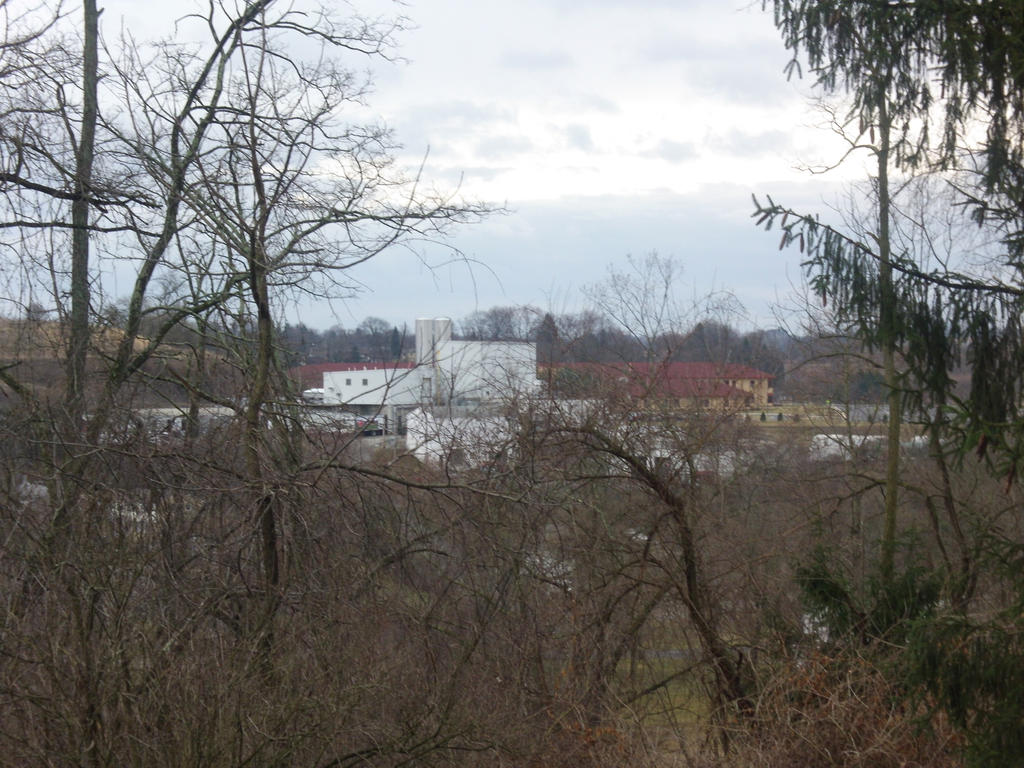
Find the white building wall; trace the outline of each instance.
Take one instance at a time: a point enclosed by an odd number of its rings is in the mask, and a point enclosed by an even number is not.
[[[422,402],[423,395],[422,368],[376,368],[368,367],[361,370],[327,372],[323,373],[324,385],[323,404],[330,405],[373,406],[388,405],[415,405]]]
[[[418,363],[415,368],[374,367],[369,365],[357,370],[324,372],[323,403],[327,405],[370,406],[394,406],[466,404],[494,402],[506,399],[514,394],[533,393],[539,388],[536,372],[536,348],[534,344],[515,342],[451,341],[452,324],[449,318],[418,318],[416,322],[416,354]]]
[[[406,415],[406,449],[421,461],[444,466],[475,467],[484,466],[500,457],[509,455],[511,434],[508,422],[499,415],[468,417],[437,416],[422,409],[417,409]]]
[[[538,389],[539,383],[536,373],[536,346],[530,343],[506,342],[449,341],[438,348],[438,382],[437,401],[444,403],[466,401],[497,401],[519,393],[532,393]]]
[[[452,323],[451,318],[417,318],[415,325],[416,361],[418,365],[433,365],[437,358],[437,352],[442,345],[451,341],[452,331]]]

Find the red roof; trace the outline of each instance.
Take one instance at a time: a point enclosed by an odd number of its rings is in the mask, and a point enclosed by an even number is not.
[[[660,375],[675,379],[774,379],[773,375],[747,365],[728,363],[698,362],[670,362],[650,363],[640,362],[594,363],[583,362],[581,363],[557,363],[554,367],[581,371],[602,372],[626,372],[643,376],[653,371]]]
[[[393,370],[414,368],[416,363],[406,362],[370,362],[368,363],[331,363],[311,364],[294,367],[289,372],[298,383],[301,389],[323,386],[323,374],[329,372],[337,372],[375,370],[384,369]]]
[[[746,365],[709,363],[666,362],[662,363],[571,363],[561,364],[554,367],[594,376],[609,384],[617,383],[625,386],[629,395],[638,398],[652,396],[682,398],[747,399],[752,394],[730,383],[754,380],[772,380],[772,375]]]

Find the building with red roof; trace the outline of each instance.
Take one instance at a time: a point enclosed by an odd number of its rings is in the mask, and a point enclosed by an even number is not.
[[[564,363],[553,365],[543,377],[554,394],[577,397],[601,395],[618,395],[639,401],[664,403],[683,408],[765,407],[773,401],[773,375],[747,365],[727,363],[695,362],[665,362],[655,363],[623,362],[619,363]]]

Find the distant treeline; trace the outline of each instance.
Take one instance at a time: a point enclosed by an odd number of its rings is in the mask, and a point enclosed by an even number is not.
[[[782,373],[795,341],[787,332],[779,330],[741,332],[722,322],[705,321],[688,328],[657,334],[648,340],[628,332],[598,311],[556,314],[528,306],[497,306],[490,309],[475,312],[454,322],[454,336],[459,339],[489,341],[527,341],[537,343],[538,362],[693,361],[716,361],[747,364],[778,376]],[[415,347],[414,332],[409,326],[397,327],[377,317],[367,317],[354,328],[346,329],[339,325],[320,331],[301,324],[286,324],[278,336],[291,364],[311,364],[337,362],[385,362],[411,358]]]

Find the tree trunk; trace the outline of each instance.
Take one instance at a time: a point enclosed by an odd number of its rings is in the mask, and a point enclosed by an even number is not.
[[[89,316],[90,293],[89,278],[89,220],[92,172],[98,108],[97,100],[98,64],[98,13],[96,0],[83,0],[84,45],[82,83],[83,91],[81,132],[76,154],[75,198],[72,202],[71,212],[73,228],[72,237],[69,332],[68,356],[66,363],[66,386],[65,405],[67,416],[75,431],[79,429],[85,410],[85,378],[87,354],[90,335]]]
[[[900,477],[900,444],[902,419],[900,382],[896,364],[897,345],[896,336],[896,303],[891,256],[890,231],[891,204],[888,173],[891,121],[884,98],[879,108],[880,145],[877,156],[878,170],[878,211],[881,303],[879,320],[885,384],[888,390],[889,414],[888,425],[884,520],[880,558],[880,576],[884,585],[890,584],[893,578]]]
[[[267,482],[263,465],[262,447],[265,432],[263,407],[268,396],[273,362],[273,323],[269,303],[265,256],[254,236],[250,256],[250,291],[257,310],[257,339],[255,368],[245,416],[246,422],[245,450],[248,478],[257,496],[255,516],[260,538],[265,597],[263,614],[260,620],[260,648],[268,655],[273,643],[273,622],[279,601],[280,567],[278,545],[276,500],[274,490]]]

